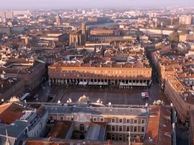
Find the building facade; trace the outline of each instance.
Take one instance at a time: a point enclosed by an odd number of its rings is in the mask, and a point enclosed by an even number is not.
[[[103,137],[99,137],[103,140],[101,141],[109,140],[123,142],[128,142],[129,137],[130,138],[132,142],[133,141],[137,138],[142,141],[145,136],[147,124],[148,122],[148,112],[147,108],[135,108],[131,107],[127,108],[113,107],[84,107],[78,106],[74,107],[70,106],[48,106],[50,105],[46,106],[46,107],[49,113],[49,118],[50,120],[61,121],[69,121],[73,122],[73,126],[74,130],[85,130],[85,132],[94,132],[90,130],[91,127],[95,128],[95,136],[98,138],[98,136],[105,136]],[[86,134],[86,138],[91,138],[91,135]],[[99,126],[100,129],[99,129],[95,126]],[[72,110],[73,108],[73,111],[69,111]]]
[[[112,67],[106,67],[98,66],[100,67],[88,66],[72,66],[64,65],[60,66],[55,64],[51,66],[49,66],[49,81],[50,85],[55,85],[53,84],[60,85],[87,85],[106,86],[110,85],[122,87],[133,86],[149,86],[151,83],[151,79],[152,69],[150,68],[142,68]]]

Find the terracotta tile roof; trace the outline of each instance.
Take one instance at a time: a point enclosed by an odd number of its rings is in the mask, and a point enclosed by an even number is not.
[[[18,104],[14,103],[8,103],[0,105],[0,121],[3,123],[10,124],[14,122],[18,119],[23,115],[24,108]]]
[[[162,106],[153,106],[152,108],[151,106],[150,114],[148,122],[148,125],[146,135],[144,143],[144,145],[171,145],[171,130],[172,130],[171,126],[171,122],[170,118],[171,114],[170,112],[170,108],[169,108]]]
[[[160,114],[160,121],[159,136],[158,145],[171,145],[171,138],[172,140],[171,135],[172,130],[171,119],[171,115],[170,108],[162,107],[160,109],[161,113]]]
[[[148,122],[148,124],[146,134],[145,143],[143,144],[148,145],[151,143],[154,144],[157,144],[158,140],[159,125],[160,115],[160,108],[159,106],[155,106],[151,108],[149,117]],[[152,139],[152,142],[149,142],[149,139]]]

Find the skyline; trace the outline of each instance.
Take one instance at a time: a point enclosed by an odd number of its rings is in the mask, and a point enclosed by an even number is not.
[[[0,7],[0,121],[0,145],[99,145],[194,145],[194,0],[1,0]]]
[[[136,1],[128,0],[122,0],[118,1],[114,0],[69,0],[57,0],[57,2],[53,0],[5,0],[7,1],[4,0],[1,2],[0,9],[63,9],[86,8],[158,8],[182,6],[185,7],[185,6],[194,7],[194,1],[192,0],[175,0],[171,1],[165,0],[161,1],[151,0],[146,0],[148,1],[142,3],[142,0],[134,0]]]

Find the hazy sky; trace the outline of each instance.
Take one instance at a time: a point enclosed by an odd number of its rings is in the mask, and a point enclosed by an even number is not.
[[[38,8],[120,8],[125,7],[123,8],[132,7],[140,7],[138,8],[147,7],[157,7],[176,6],[194,6],[194,0],[0,0],[0,9],[15,9],[13,8],[19,9]]]

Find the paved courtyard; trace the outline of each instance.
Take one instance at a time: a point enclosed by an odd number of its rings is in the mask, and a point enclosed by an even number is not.
[[[99,99],[105,104],[106,104],[109,102],[111,102],[113,104],[123,104],[142,105],[146,103],[146,100],[142,99],[141,95],[141,91],[142,92],[148,91],[150,95],[148,102],[151,103],[155,100],[161,99],[162,95],[162,93],[161,93],[158,85],[156,84],[154,84],[150,87],[152,88],[143,87],[145,88],[139,87],[135,87],[126,89],[112,88],[97,88],[79,87],[71,87],[67,88],[63,86],[55,86],[51,87],[50,92],[50,94],[53,98],[52,102],[57,102],[59,99],[62,103],[66,103],[66,102],[70,97],[74,103],[75,102],[81,97],[79,96],[87,95],[85,96],[89,97],[90,101],[94,102]]]

